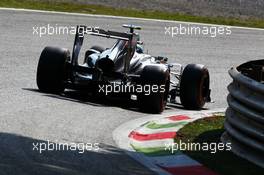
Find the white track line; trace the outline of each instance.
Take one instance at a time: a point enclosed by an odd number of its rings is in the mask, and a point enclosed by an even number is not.
[[[120,19],[136,20],[147,21],[161,22],[174,23],[190,24],[195,25],[215,26],[225,26],[240,29],[253,30],[257,30],[264,31],[264,29],[259,28],[255,28],[234,26],[222,25],[213,24],[201,23],[193,22],[175,21],[171,20],[153,19],[144,18],[128,17],[119,16],[105,15],[86,14],[78,13],[63,12],[53,11],[35,10],[31,9],[13,8],[8,8],[0,7],[0,10],[13,11],[31,12],[38,13],[43,13],[58,14],[62,15],[79,16],[84,16],[101,18],[105,18]]]

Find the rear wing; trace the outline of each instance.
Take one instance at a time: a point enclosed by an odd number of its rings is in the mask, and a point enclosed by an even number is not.
[[[92,30],[90,31],[86,31],[85,34],[97,36],[109,38],[116,39],[124,40],[128,41],[132,38],[132,34],[130,33],[126,33],[111,31],[106,31],[102,29],[96,28],[92,28]]]
[[[77,26],[76,31],[75,39],[73,49],[71,62],[73,66],[78,65],[78,58],[81,48],[83,44],[84,37],[86,34],[96,36],[108,38],[122,40],[128,41],[128,46],[127,57],[125,61],[124,73],[127,73],[129,66],[130,61],[132,58],[136,49],[137,41],[137,35],[134,33],[129,33],[110,31],[108,29],[108,31],[98,28],[93,28],[81,25],[82,26]]]

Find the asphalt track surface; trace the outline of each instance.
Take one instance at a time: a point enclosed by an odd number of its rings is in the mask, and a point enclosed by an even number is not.
[[[118,100],[99,100],[92,97],[83,96],[76,92],[67,92],[62,96],[39,93],[35,82],[36,68],[41,50],[48,45],[65,47],[72,49],[74,35],[56,35],[40,37],[33,34],[33,26],[47,25],[74,26],[78,24],[84,24],[113,30],[126,31],[120,26],[124,23],[131,23],[140,25],[144,28],[140,33],[146,49],[150,54],[167,56],[171,62],[188,63],[199,63],[207,65],[211,74],[212,99],[216,102],[205,106],[210,109],[223,108],[227,106],[225,98],[227,94],[226,86],[231,81],[227,72],[230,67],[251,59],[262,59],[264,55],[264,30],[251,30],[233,27],[231,36],[221,36],[214,38],[206,36],[179,36],[172,38],[164,34],[164,27],[180,25],[179,23],[161,22],[147,20],[126,19],[42,13],[0,10],[0,100],[0,174],[86,174],[112,174],[116,175],[123,174],[154,174],[133,160],[117,148],[112,138],[112,131],[124,122],[149,115],[140,112],[132,106]],[[47,141],[59,143],[63,142],[99,143],[100,151],[85,151],[82,155],[75,151],[46,151],[41,154],[33,149],[33,143],[42,143]],[[97,38],[87,38],[88,47],[98,43]],[[106,46],[114,41],[105,39],[99,44]],[[180,108],[167,108],[168,112],[183,110]]]

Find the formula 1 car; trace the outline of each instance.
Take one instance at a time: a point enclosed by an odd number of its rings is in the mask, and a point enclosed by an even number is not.
[[[186,66],[174,63],[168,64],[168,58],[161,56],[153,56],[144,53],[143,44],[140,40],[139,35],[135,30],[140,30],[140,26],[127,25],[122,26],[131,30],[128,32],[122,32],[108,31],[97,28],[89,28],[86,26],[77,26],[72,55],[68,49],[53,47],[46,47],[42,52],[39,61],[37,71],[37,84],[40,91],[50,93],[60,94],[66,89],[71,89],[83,91],[89,91],[96,94],[107,95],[115,93],[120,93],[129,99],[137,101],[142,110],[153,113],[160,113],[164,110],[168,100],[171,102],[176,102],[176,97],[180,97],[181,104],[188,109],[199,109],[203,107],[206,102],[210,101],[209,74],[208,70],[205,66],[198,64],[189,64]],[[117,40],[112,47],[106,49],[99,46],[93,46],[85,52],[84,64],[79,63],[79,56],[83,43],[85,34],[96,36],[110,38]]]

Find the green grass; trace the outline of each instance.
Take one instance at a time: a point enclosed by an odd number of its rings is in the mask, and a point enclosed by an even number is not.
[[[236,26],[255,27],[260,28],[264,28],[264,20],[256,19],[250,19],[244,20],[232,18],[214,17],[209,17],[193,16],[184,14],[176,13],[169,13],[158,11],[144,11],[140,10],[124,9],[108,7],[99,5],[89,5],[74,3],[68,3],[64,2],[59,3],[50,1],[46,2],[39,0],[0,0],[0,7],[24,8],[29,9],[50,10],[54,11],[73,12],[93,14],[101,14],[108,15],[123,16],[143,18],[162,19],[194,22],[209,23],[214,24],[218,24]]]
[[[235,174],[244,175],[258,175],[263,173],[263,169],[235,155],[229,151],[219,151],[215,153],[210,153],[210,151],[184,151],[184,153],[201,163],[210,169],[222,175],[231,175]],[[223,125],[225,117],[223,116],[215,116],[209,118],[201,119],[194,122],[188,124],[177,132],[177,138],[175,138],[175,142],[179,143],[179,141],[187,143],[220,143],[220,137],[224,131]]]

